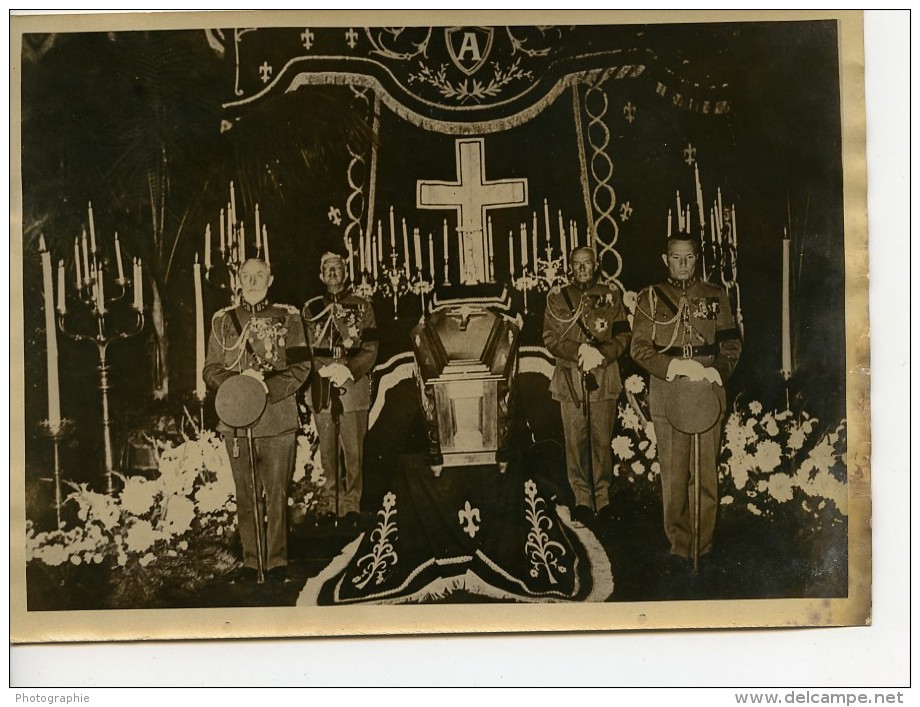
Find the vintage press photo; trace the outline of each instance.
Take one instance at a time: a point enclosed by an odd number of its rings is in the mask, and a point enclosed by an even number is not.
[[[866,191],[862,21],[860,13],[496,13],[231,13],[13,18],[12,335],[21,413],[12,438],[11,639],[15,642],[622,629],[863,625],[870,621],[869,391]]]

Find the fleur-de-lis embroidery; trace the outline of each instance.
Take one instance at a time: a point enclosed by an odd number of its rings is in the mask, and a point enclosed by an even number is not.
[[[683,151],[685,157],[685,161],[688,165],[692,165],[696,160],[696,155],[697,149],[689,142],[688,145]]]
[[[266,60],[259,68],[260,77],[263,83],[267,83],[270,79],[273,71],[273,68]]]
[[[336,207],[331,206],[327,214],[328,217],[333,224],[337,226],[341,224],[341,210]]]
[[[460,525],[465,527],[462,528],[472,539],[481,527],[477,524],[481,522],[479,508],[473,508],[468,500],[467,500],[463,509],[458,512],[458,516]]]
[[[347,32],[345,33],[346,41],[350,48],[353,49],[356,47],[359,34],[352,28],[349,28]]]
[[[311,50],[315,36],[307,27],[300,36],[303,44],[306,50]]]

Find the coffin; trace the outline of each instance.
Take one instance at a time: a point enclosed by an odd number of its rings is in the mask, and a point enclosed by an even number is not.
[[[424,318],[411,332],[420,396],[428,427],[429,457],[432,468],[439,471],[441,466],[464,466],[506,462],[508,430],[510,421],[512,379],[516,371],[519,328],[514,321],[483,306],[465,304],[443,307]]]

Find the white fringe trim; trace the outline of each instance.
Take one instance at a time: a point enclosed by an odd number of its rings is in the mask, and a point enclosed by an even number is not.
[[[364,536],[364,532],[343,548],[340,554],[335,558],[317,575],[308,579],[296,602],[295,606],[316,606],[318,602],[318,596],[324,584],[346,568],[356,553]]]

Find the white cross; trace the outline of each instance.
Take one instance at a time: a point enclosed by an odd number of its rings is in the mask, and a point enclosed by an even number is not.
[[[465,285],[486,282],[488,277],[485,265],[489,256],[485,252],[485,230],[489,210],[517,206],[526,206],[528,202],[528,179],[507,179],[487,181],[484,166],[484,138],[462,138],[455,141],[457,169],[456,181],[417,180],[417,209],[454,209],[457,213],[458,229],[462,237],[467,272],[462,274],[461,280]]]

